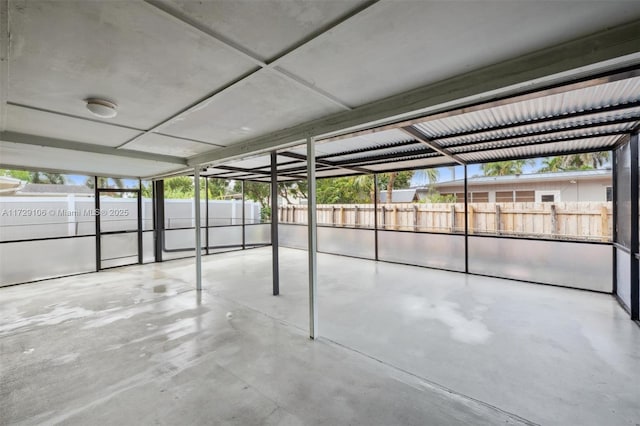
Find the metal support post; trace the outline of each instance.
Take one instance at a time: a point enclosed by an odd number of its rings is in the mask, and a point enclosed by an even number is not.
[[[279,294],[279,262],[278,239],[278,217],[277,213],[278,205],[278,185],[277,162],[277,154],[274,150],[271,154],[271,234],[272,256],[272,266],[273,294],[274,296]]]
[[[469,273],[469,255],[468,245],[469,225],[468,202],[468,183],[467,166],[465,163],[464,168],[464,203],[465,225],[464,231],[465,245],[465,272]]]
[[[142,182],[139,178],[139,185],[137,195],[137,233],[138,255],[138,264],[143,264],[143,229],[142,210],[143,206],[142,201]]]
[[[378,175],[374,173],[373,177],[374,183],[374,233],[375,257],[376,262],[379,260],[378,245],[378,197],[379,199],[378,190],[379,192],[378,185]]]
[[[209,178],[205,176],[205,254],[209,255],[209,248],[210,244],[209,239]]]
[[[630,137],[631,173],[631,192],[630,196],[631,204],[631,230],[630,247],[631,251],[630,272],[630,304],[631,320],[640,320],[640,292],[639,269],[639,261],[637,256],[639,252],[639,222],[638,224],[639,212],[638,200],[639,194],[639,179],[638,175],[639,159],[639,134],[635,133]]]
[[[241,181],[242,199],[242,249],[244,250],[246,247],[246,232],[245,234],[246,226],[246,216],[245,195],[245,181],[243,180]]]
[[[309,300],[310,338],[315,340],[318,336],[317,288],[317,227],[316,204],[316,193],[315,140],[312,136],[308,136],[307,141],[307,158],[308,206],[307,210],[308,218],[308,260],[309,282]]]
[[[194,196],[195,210],[195,248],[196,278],[196,289],[201,292],[202,288],[201,258],[201,233],[200,190],[200,171],[197,165],[194,170],[194,186],[195,192]]]
[[[164,193],[164,180],[154,181],[153,192],[154,216],[154,236],[155,248],[154,252],[155,256],[155,262],[162,262],[163,248],[163,244],[165,224]]]
[[[100,271],[101,267],[101,244],[100,221],[100,194],[99,190],[98,185],[99,180],[97,176],[94,176],[94,199],[95,209],[94,213],[95,217],[95,223],[96,245],[96,271]]]

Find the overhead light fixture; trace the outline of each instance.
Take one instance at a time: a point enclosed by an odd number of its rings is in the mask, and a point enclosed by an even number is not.
[[[117,115],[116,104],[106,100],[97,98],[90,98],[86,100],[86,106],[89,111],[94,115],[100,118],[112,118]]]

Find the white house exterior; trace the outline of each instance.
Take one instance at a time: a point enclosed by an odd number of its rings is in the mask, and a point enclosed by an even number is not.
[[[484,176],[468,178],[468,189],[471,202],[540,202],[611,201],[612,175],[610,169],[598,170],[576,171],[567,172],[527,174],[503,176]],[[454,194],[461,200],[464,190],[464,179],[446,182],[436,183],[435,188],[441,195]],[[416,191],[420,200],[425,200],[430,188],[418,188]]]

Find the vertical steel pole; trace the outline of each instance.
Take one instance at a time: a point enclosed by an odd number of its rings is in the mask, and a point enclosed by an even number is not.
[[[468,233],[469,235],[468,229],[469,225],[468,208],[468,183],[467,166],[465,163],[464,168],[464,203],[465,225],[464,231],[465,245],[465,272],[469,274],[469,266]]]
[[[205,177],[205,254],[209,255],[209,248],[210,244],[209,239],[209,182],[209,177]]]
[[[154,182],[153,189],[154,219],[155,217],[154,226],[155,252],[155,262],[162,262],[162,258],[164,243],[163,243],[165,228],[164,190],[164,180],[159,180]]]
[[[278,205],[277,201],[278,193],[277,155],[277,154],[274,150],[271,154],[271,234],[272,256],[272,268],[273,290],[273,294],[274,296],[279,294],[279,262],[278,239]]]
[[[94,205],[95,209],[94,213],[95,217],[95,223],[96,245],[96,271],[100,271],[101,267],[101,246],[100,223],[100,192],[98,186],[99,180],[97,176],[94,176]]]
[[[246,236],[245,232],[246,226],[246,216],[245,195],[245,181],[243,180],[241,181],[242,199],[242,249],[244,250],[246,247]]]
[[[635,133],[630,137],[631,173],[631,192],[630,196],[631,204],[631,230],[630,247],[631,251],[630,272],[630,303],[631,319],[636,320],[640,319],[640,300],[639,261],[637,257],[639,248],[639,207],[638,203],[639,189],[639,179],[638,175],[639,159],[638,157],[639,153],[639,134]]]
[[[611,151],[612,155],[612,233],[611,237],[612,241],[612,249],[613,253],[612,260],[613,265],[612,270],[612,280],[613,288],[612,292],[617,297],[617,249],[615,245],[617,241],[617,217],[618,205],[617,207],[618,200],[617,177],[618,172],[617,169],[618,166],[616,156],[619,148],[618,148]]]
[[[201,256],[201,235],[200,192],[200,171],[197,165],[194,170],[194,186],[195,192],[194,196],[195,208],[195,247],[196,253],[195,257],[196,265],[196,289],[200,292],[202,289]]]
[[[142,200],[142,182],[139,178],[139,186],[137,194],[137,219],[138,225],[137,229],[138,257],[138,264],[143,264],[143,232],[142,207],[143,209]]]
[[[378,191],[378,174],[373,174],[374,186],[374,234],[375,256],[375,260],[377,261],[379,260],[378,247],[378,196],[379,198]]]
[[[317,227],[316,204],[316,178],[315,174],[316,170],[315,161],[315,139],[309,135],[307,139],[307,166],[308,196],[308,261],[309,283],[309,302],[310,338],[315,340],[318,336],[317,288]]]

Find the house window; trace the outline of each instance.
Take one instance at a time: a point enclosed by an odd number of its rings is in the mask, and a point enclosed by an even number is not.
[[[496,202],[500,203],[503,202],[513,202],[514,199],[513,194],[514,196],[513,191],[497,191],[496,194]]]
[[[611,186],[607,186],[606,189],[606,201],[612,201],[613,197],[612,192],[612,188]]]
[[[489,202],[489,196],[488,192],[471,192],[470,195],[470,202],[479,203],[485,203]]]
[[[539,190],[535,192],[535,202],[541,203],[548,202],[561,202],[561,192],[557,190]]]
[[[515,201],[518,202],[534,202],[535,200],[535,191],[515,191]]]

